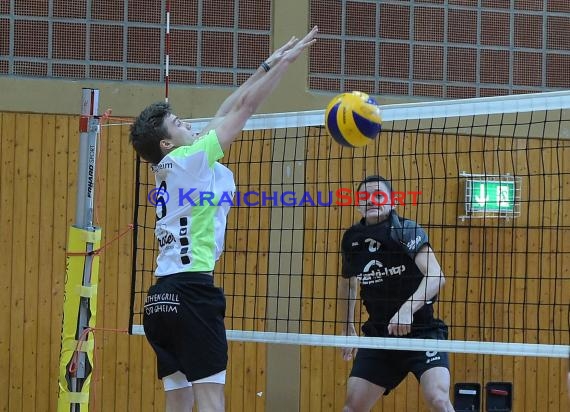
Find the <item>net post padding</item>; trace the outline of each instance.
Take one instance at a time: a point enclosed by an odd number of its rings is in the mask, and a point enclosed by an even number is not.
[[[91,376],[93,368],[94,339],[88,332],[96,326],[97,310],[97,291],[99,272],[99,256],[95,252],[100,248],[101,228],[94,226],[96,179],[96,168],[98,148],[98,135],[100,124],[100,117],[98,112],[99,100],[99,89],[83,88],[81,114],[79,125],[80,132],[77,189],[77,202],[74,225],[69,230],[67,250],[67,264],[63,310],[59,376],[58,411],[87,411],[88,407]]]

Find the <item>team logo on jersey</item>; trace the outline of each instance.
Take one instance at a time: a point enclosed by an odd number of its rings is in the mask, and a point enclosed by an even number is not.
[[[370,260],[365,266],[362,271],[357,277],[362,285],[368,285],[375,284],[383,282],[386,278],[394,276],[398,276],[402,274],[406,269],[405,265],[395,266],[389,268],[384,266],[380,261],[376,260]]]
[[[370,252],[374,252],[378,251],[381,246],[381,243],[374,239],[368,238],[366,239],[365,239],[364,243],[368,244],[368,249]]]
[[[428,364],[430,363],[441,359],[437,351],[426,351],[426,364]]]
[[[163,248],[171,244],[176,242],[176,240],[173,234],[172,233],[168,233],[158,238],[159,247],[162,248]]]
[[[167,169],[172,169],[173,167],[173,163],[171,162],[168,162],[164,163],[160,163],[156,165],[152,165],[151,167],[151,171],[154,173],[156,173],[160,170]]]
[[[421,242],[422,238],[419,234],[415,239],[413,239],[406,243],[406,247],[410,250],[414,250],[420,242]]]

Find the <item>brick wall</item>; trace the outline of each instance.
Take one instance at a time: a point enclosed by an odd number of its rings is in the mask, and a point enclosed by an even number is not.
[[[127,0],[119,2],[115,0],[43,0],[13,1],[0,0],[0,75],[81,79],[148,81],[152,82],[163,81],[165,73],[165,0]],[[176,83],[230,85],[241,84],[259,65],[270,51],[272,6],[270,0],[187,0],[171,2],[170,66],[169,81]]]
[[[483,0],[349,1],[310,0],[310,17],[312,24],[318,24],[323,38],[311,52],[310,87],[315,90],[334,91],[356,89],[374,94],[397,94],[457,98],[521,93],[568,88],[570,83],[570,1],[562,0],[537,0]]]
[[[309,88],[316,91],[359,90],[375,94],[460,98],[553,90],[570,87],[570,0],[352,0],[309,0],[309,21],[320,26],[319,42],[310,51]],[[25,76],[29,77],[156,82],[165,81],[165,0],[76,0],[0,0],[0,76]],[[270,52],[272,35],[272,0],[187,0],[171,2],[170,82],[187,84],[233,86],[241,84]]]

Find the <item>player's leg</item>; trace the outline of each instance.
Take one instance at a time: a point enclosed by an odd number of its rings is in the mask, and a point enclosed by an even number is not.
[[[223,412],[225,407],[224,385],[212,383],[193,384],[196,401],[200,412]]]
[[[346,401],[342,412],[367,412],[371,410],[374,405],[385,392],[385,388],[372,383],[362,378],[352,376],[348,379]]]
[[[170,375],[166,376],[162,379],[165,392],[165,408],[166,412],[192,412],[194,401],[193,389],[185,376],[182,372],[178,371]]]
[[[197,404],[200,412],[223,412],[225,403],[224,389],[226,377],[226,369],[220,372],[208,377],[191,382]]]
[[[175,281],[174,277],[159,280],[149,291],[143,319],[145,334],[157,357],[157,375],[162,381],[165,392],[165,408],[166,412],[184,411],[191,412],[194,401],[191,385],[185,374],[181,372],[183,368],[178,359],[176,346],[179,339],[185,339],[178,332],[183,324],[182,316],[175,310],[164,310],[170,308],[177,308],[179,294],[174,285]],[[176,297],[176,299],[168,300],[165,296]],[[162,310],[154,310],[159,306]]]
[[[371,410],[374,405],[382,395],[386,395],[394,388],[405,378],[407,371],[403,371],[399,364],[399,354],[395,351],[364,349],[359,349],[356,355],[347,385],[347,394],[343,412],[367,412]]]
[[[443,412],[454,411],[449,395],[450,384],[449,359],[448,352],[429,351],[423,352],[408,352],[408,361],[409,369],[419,381],[423,396],[430,410],[430,411]],[[434,327],[417,334],[413,337],[420,338],[440,340],[446,340],[448,336],[447,326],[440,320],[436,319]]]
[[[441,367],[435,367],[425,371],[420,378],[420,385],[425,401],[432,412],[452,412],[454,409],[451,403],[449,395],[450,381],[450,374],[448,368],[439,366]]]
[[[191,386],[186,388],[173,390],[165,392],[165,412],[192,412],[194,396]]]

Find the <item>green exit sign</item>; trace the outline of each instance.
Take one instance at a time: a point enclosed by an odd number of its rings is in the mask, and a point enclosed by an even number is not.
[[[481,180],[468,180],[468,190],[471,194],[466,198],[469,211],[474,212],[485,212],[508,213],[513,213],[515,209],[515,181],[503,181]]]

